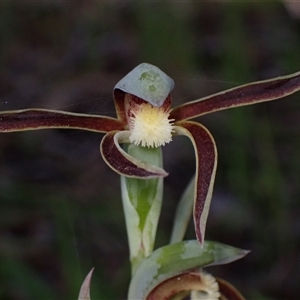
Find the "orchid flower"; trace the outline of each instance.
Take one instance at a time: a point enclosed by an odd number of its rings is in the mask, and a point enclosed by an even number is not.
[[[187,136],[194,146],[196,159],[196,171],[193,195],[193,214],[196,236],[199,242],[203,244],[206,224],[212,193],[217,163],[217,152],[215,143],[211,134],[203,125],[189,120],[203,115],[225,109],[274,100],[287,96],[300,90],[300,72],[285,76],[243,85],[203,98],[183,104],[172,109],[170,93],[174,86],[173,80],[159,69],[147,63],[143,63],[134,69],[120,81],[116,85],[114,89],[114,99],[117,118],[97,115],[83,114],[43,109],[28,109],[0,112],[0,132],[7,132],[55,128],[76,129],[105,133],[100,146],[100,151],[105,162],[117,173],[126,177],[147,179],[167,176],[167,172],[161,168],[134,157],[121,148],[120,144],[127,143],[146,148],[159,148],[172,140],[173,136],[182,135]]]

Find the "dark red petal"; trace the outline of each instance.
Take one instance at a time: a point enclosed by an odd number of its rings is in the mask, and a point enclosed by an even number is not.
[[[115,118],[101,116],[66,112],[60,111],[41,109],[24,109],[26,110],[6,111],[0,113],[0,132],[7,132],[31,130],[56,128],[73,129],[78,129],[105,133],[114,130],[121,130],[124,128],[124,124]]]
[[[216,170],[217,164],[217,149],[213,137],[205,127],[199,123],[188,121],[183,122],[176,122],[175,130],[175,134],[181,135],[185,135],[191,139],[195,150],[196,160],[195,194],[194,197],[194,208],[193,212],[196,237],[202,245],[204,241],[205,228],[209,210],[212,194]]]
[[[274,100],[287,96],[300,90],[300,72],[289,75],[275,78],[268,80],[251,83],[221,92],[213,95],[190,102],[174,108],[169,117],[177,121],[189,119],[216,111],[247,105]]]
[[[128,137],[129,139],[130,131],[114,131],[108,133],[104,136],[100,145],[100,150],[103,158],[108,165],[115,171],[119,174],[129,177],[142,178],[146,179],[150,178],[163,177],[169,175],[164,170],[160,168],[141,161],[133,157],[128,154],[120,147],[119,143],[129,142]]]

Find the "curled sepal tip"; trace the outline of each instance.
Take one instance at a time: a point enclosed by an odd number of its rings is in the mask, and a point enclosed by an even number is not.
[[[114,90],[120,90],[126,93],[134,95],[144,100],[152,105],[156,107],[162,106],[165,100],[170,93],[174,87],[174,81],[167,75],[157,67],[147,63],[142,63],[135,68],[119,81],[114,88]]]
[[[94,270],[94,267],[88,274],[85,279],[82,285],[79,293],[79,297],[78,300],[90,300],[90,286],[91,282],[92,274]]]
[[[182,122],[177,122],[174,128],[175,134],[187,136],[191,141],[194,147],[196,160],[196,169],[194,191],[194,201],[193,214],[196,237],[202,245],[204,241],[205,229],[208,215],[211,201],[215,177],[217,165],[217,151],[215,142],[211,134],[204,126],[198,123],[190,121],[184,121]]]
[[[103,138],[100,145],[100,151],[104,160],[113,170],[119,174],[127,177],[138,178],[142,178],[146,179],[151,178],[164,177],[169,174],[161,168],[155,166],[142,161],[131,156],[122,149],[119,143],[129,143],[130,131],[113,131],[106,134]]]

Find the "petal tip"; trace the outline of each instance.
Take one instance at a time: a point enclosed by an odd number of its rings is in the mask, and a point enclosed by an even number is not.
[[[90,287],[92,276],[94,269],[93,267],[90,272],[89,272],[85,278],[80,290],[78,300],[90,300]]]

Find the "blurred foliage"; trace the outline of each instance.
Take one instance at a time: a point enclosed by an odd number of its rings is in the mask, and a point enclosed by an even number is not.
[[[1,1],[0,6],[0,110],[40,107],[90,113],[113,114],[111,95],[114,84],[139,63],[148,62],[158,66],[175,80],[174,103],[177,104],[245,83],[299,71],[300,33],[300,21],[283,2],[252,2],[244,1],[223,3],[195,1],[128,2],[62,1]],[[62,130],[0,134],[0,298],[9,300],[26,299],[75,299],[82,281],[91,268],[95,267],[92,284],[92,299],[120,299],[126,296],[130,273],[125,226],[120,196],[119,179],[103,162],[99,153],[100,137],[93,133]],[[300,187],[300,104],[298,94],[279,101],[217,113],[200,118],[215,137],[219,152],[219,164],[215,189],[207,230],[207,238],[253,250],[244,260],[225,266],[212,268],[210,272],[231,282],[250,299],[295,299],[299,296],[300,266]],[[157,245],[167,244],[175,208],[180,194],[194,172],[194,155],[191,145],[183,138],[177,138],[165,148],[165,168],[170,174],[165,183],[165,195]],[[195,238],[192,225],[186,237]]]

